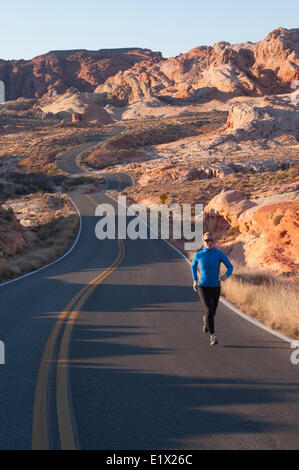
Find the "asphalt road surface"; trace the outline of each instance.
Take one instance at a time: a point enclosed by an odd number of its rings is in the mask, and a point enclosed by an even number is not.
[[[216,331],[220,344],[215,347],[209,347],[209,337],[202,332],[202,307],[193,289],[190,266],[175,250],[162,240],[98,240],[95,235],[96,222],[95,209],[98,203],[116,204],[107,193],[73,197],[82,217],[82,229],[74,249],[60,261],[32,275],[0,287],[1,300],[0,319],[0,339],[5,343],[6,363],[0,366],[0,449],[103,449],[107,450],[168,449],[298,449],[299,366],[290,363],[291,348],[289,344],[243,319],[220,303],[216,317]],[[132,181],[127,174],[107,175],[107,187],[121,190]],[[59,160],[73,162],[81,147]]]

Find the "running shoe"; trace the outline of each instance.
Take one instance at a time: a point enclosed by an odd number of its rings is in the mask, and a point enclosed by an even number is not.
[[[213,346],[217,344],[218,344],[218,342],[217,338],[215,334],[211,335],[210,341],[210,345]]]

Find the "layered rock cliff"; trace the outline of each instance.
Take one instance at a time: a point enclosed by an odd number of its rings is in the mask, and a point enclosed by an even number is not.
[[[213,198],[205,208],[205,221],[206,229],[214,233],[216,238],[220,240],[220,246],[225,247],[231,258],[240,263],[255,268],[266,268],[278,274],[296,273],[298,269],[298,260],[299,246],[298,233],[299,213],[298,190],[292,193],[281,194],[263,198],[252,201],[246,198],[238,190],[223,191]]]
[[[0,60],[0,78],[5,84],[6,100],[13,100],[19,97],[31,98],[35,97],[39,98],[51,90],[58,93],[64,93],[69,87],[74,87],[81,91],[92,92],[100,84],[105,82],[109,77],[114,75],[121,70],[125,70],[131,67],[138,62],[150,60],[154,61],[158,61],[162,59],[161,53],[139,48],[126,48],[122,49],[109,49],[94,51],[80,50],[58,51],[53,51],[36,57],[31,60]]]

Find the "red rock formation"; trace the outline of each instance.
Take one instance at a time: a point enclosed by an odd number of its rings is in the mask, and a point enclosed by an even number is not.
[[[271,70],[275,78],[281,81],[281,86],[284,87],[284,84],[299,79],[299,29],[294,29],[288,30],[283,28],[279,28],[268,34],[264,41],[256,43],[254,72],[261,77],[264,82],[264,86],[268,85],[270,90],[274,86],[270,84],[272,76],[268,75],[269,83],[265,84],[265,80],[267,71]]]
[[[0,79],[5,82],[6,100],[13,100],[21,96],[27,98],[40,97],[47,93],[49,87],[58,93],[64,93],[69,87],[75,87],[80,91],[86,91],[91,92],[100,84],[121,70],[125,70],[131,67],[138,62],[151,59],[158,62],[162,58],[161,53],[139,48],[129,48],[125,49],[110,49],[94,51],[81,50],[65,51],[53,51],[36,57],[31,60],[12,60],[10,61],[0,60]]]
[[[223,191],[212,199],[205,209],[205,229],[213,232],[227,250],[232,258],[240,263],[245,263],[253,267],[263,267],[280,274],[298,271],[299,241],[298,237],[299,217],[299,201],[284,201],[281,194],[274,197],[278,201],[273,203],[273,198],[257,200],[253,202],[243,197],[238,190],[231,191]],[[228,233],[235,234],[235,241],[225,241]]]
[[[262,259],[265,264],[283,265],[284,271],[298,270],[299,242],[298,234],[299,222],[299,202],[285,202],[283,203],[273,204],[262,207],[255,212],[253,216],[255,222],[261,229],[264,235],[267,248],[263,254]]]
[[[73,123],[78,122],[88,123],[89,122],[94,122],[99,123],[105,125],[105,124],[109,124],[113,122],[113,120],[110,115],[104,108],[100,107],[93,103],[91,103],[85,108],[83,113],[73,113],[72,117],[72,121]]]
[[[197,47],[186,53],[157,63],[143,62],[136,64],[131,68],[110,78],[96,89],[96,93],[106,93],[109,99],[122,103],[135,101],[142,98],[158,97],[169,102],[184,100],[195,101],[214,98],[225,99],[240,95],[258,95],[284,93],[290,92],[291,81],[299,77],[299,29],[288,30],[280,28],[267,35],[266,39],[255,44],[249,42],[242,44],[231,45],[226,42],[219,42],[212,47],[208,46]]]
[[[143,49],[117,49],[93,51],[80,50],[70,51],[53,51],[28,61],[22,60],[0,61],[0,80],[4,80],[6,87],[6,100],[14,99],[20,96],[29,98],[42,96],[48,92],[63,94],[70,86],[82,91],[102,93],[110,104],[124,104],[146,98],[158,97],[167,102],[190,100],[191,101],[205,100],[213,98],[225,99],[240,95],[244,96],[286,93],[290,92],[291,81],[299,79],[299,29],[290,29],[279,28],[272,32],[262,41],[255,43],[231,44],[223,41],[211,46],[196,47],[188,52],[167,60],[162,58],[161,53]]]

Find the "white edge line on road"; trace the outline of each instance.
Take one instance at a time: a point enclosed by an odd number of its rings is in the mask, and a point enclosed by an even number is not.
[[[104,180],[105,178],[106,182],[106,186],[103,190],[99,191],[96,193],[94,194],[102,194],[106,192],[108,188],[109,181],[107,177],[103,175],[102,176]]]
[[[82,220],[81,215],[78,208],[70,196],[69,197],[69,198],[76,210],[78,214],[79,218],[79,227],[75,241],[73,243],[69,249],[64,255],[48,264],[29,273],[27,273],[14,279],[5,282],[0,284],[0,288],[11,283],[16,282],[20,280],[30,276],[47,268],[55,264],[63,259],[71,253],[77,244],[78,241],[81,233],[82,227]]]
[[[221,295],[220,301],[227,307],[247,321],[257,326],[271,334],[288,343],[292,344],[296,341],[282,334],[271,329],[265,325],[250,317],[243,312],[233,304],[222,296]],[[148,226],[152,232],[159,236],[159,238],[169,245],[173,249],[182,257],[184,258],[187,263],[191,266],[191,262],[190,261],[185,254],[172,244],[166,239],[162,238],[153,228],[145,222],[143,223]],[[124,204],[120,203],[113,196],[107,195],[115,201],[124,206]]]
[[[284,341],[289,343],[293,343],[295,340],[288,337],[280,333],[273,330],[272,330],[265,325],[248,316],[239,309],[236,306],[226,299],[222,297],[221,299],[220,299],[222,303],[228,307],[243,318],[255,325],[274,335]]]
[[[126,172],[120,172],[120,174],[124,174],[130,176],[133,184],[133,188],[135,186],[135,182],[134,178],[130,173]]]

